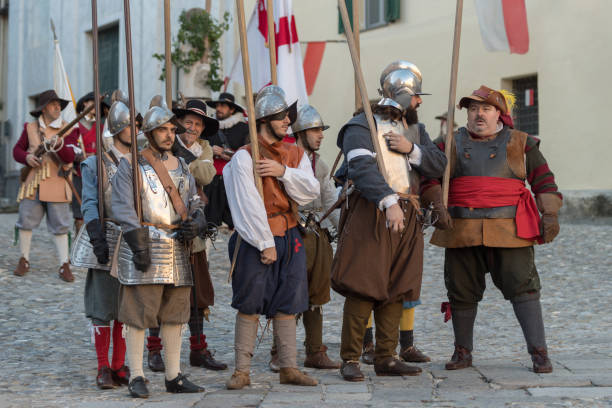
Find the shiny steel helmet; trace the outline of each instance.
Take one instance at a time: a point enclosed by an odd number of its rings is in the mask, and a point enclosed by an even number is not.
[[[121,100],[117,100],[112,104],[108,114],[108,133],[104,132],[104,137],[110,137],[114,136],[118,134],[127,127],[130,126],[130,114],[128,106],[123,102]]]
[[[124,91],[120,89],[116,89],[111,95],[111,101],[114,102],[119,101],[123,102],[126,106],[129,104],[129,100],[128,96]]]
[[[422,77],[420,70],[414,64],[402,60],[393,62],[386,67],[383,71],[380,78],[381,89],[379,91],[383,97],[379,103],[381,105],[392,106],[402,111],[408,108],[411,104],[412,95],[429,95],[421,91]]]
[[[184,133],[185,129],[178,121],[175,116],[173,112],[166,108],[158,106],[153,106],[145,114],[143,123],[142,132],[148,133],[161,126],[168,122],[170,122],[177,127],[176,134]]]
[[[151,100],[149,106],[149,108],[156,106],[168,109],[166,102],[164,97],[160,95],[155,95]]]
[[[292,130],[294,134],[298,132],[307,130],[308,129],[318,128],[322,128],[323,131],[329,128],[329,126],[325,125],[320,115],[315,108],[310,105],[304,105],[299,109],[297,114],[297,118],[295,122],[292,126]]]
[[[255,119],[258,120],[280,113],[284,111],[288,111],[289,117],[292,125],[295,121],[297,116],[297,101],[290,105],[287,105],[285,93],[279,86],[271,85],[266,87],[258,93],[255,103]]]

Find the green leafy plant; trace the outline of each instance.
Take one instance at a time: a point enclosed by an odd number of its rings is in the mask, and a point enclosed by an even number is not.
[[[193,65],[200,61],[208,49],[208,61],[210,68],[205,84],[215,91],[219,91],[224,82],[220,75],[221,64],[220,39],[224,32],[228,30],[231,19],[228,12],[224,13],[222,21],[217,20],[204,10],[200,9],[193,9],[188,12],[183,11],[179,17],[180,27],[173,45],[171,59],[174,66],[188,73]],[[161,61],[165,61],[165,55],[156,53],[152,56]],[[159,79],[164,81],[166,73],[164,67]]]

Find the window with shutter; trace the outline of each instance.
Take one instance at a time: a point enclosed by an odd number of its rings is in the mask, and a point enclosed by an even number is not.
[[[99,58],[99,71],[100,91],[105,92],[109,91],[111,92],[119,87],[119,25],[113,25],[113,26],[99,30],[98,36]]]
[[[400,17],[400,8],[401,0],[360,0],[356,3],[359,5],[360,30],[364,31],[384,26],[398,20]],[[352,18],[353,0],[345,0],[350,21],[351,21],[351,28],[353,25]],[[339,17],[339,33],[344,33],[344,28],[340,14]]]
[[[537,75],[533,75],[527,77],[512,79],[512,90],[516,97],[516,102],[513,111],[513,117],[515,128],[531,135],[539,135],[539,120],[538,97]]]

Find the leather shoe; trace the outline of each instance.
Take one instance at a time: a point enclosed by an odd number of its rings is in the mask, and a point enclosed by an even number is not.
[[[112,376],[112,370],[108,367],[104,367],[99,369],[97,374],[96,381],[97,386],[101,389],[111,389],[115,387],[115,385]]]
[[[151,371],[156,372],[164,372],[165,370],[165,365],[161,355],[161,352],[158,350],[153,350],[148,352],[148,366]]]
[[[165,383],[167,392],[174,393],[195,393],[204,392],[205,390],[204,388],[196,385],[191,382],[187,379],[185,375],[179,373],[175,379],[168,381],[166,378]]]
[[[547,348],[535,348],[530,352],[533,364],[533,371],[536,373],[551,373],[553,370],[552,364],[550,360],[547,355]]]
[[[228,366],[224,363],[217,361],[209,350],[205,348],[200,350],[191,350],[190,355],[190,365],[203,367],[212,370],[217,371],[226,370]]]
[[[420,374],[422,370],[418,367],[409,365],[394,357],[387,357],[381,361],[375,362],[374,367],[377,376],[415,376]]]
[[[319,369],[337,369],[341,367],[341,363],[331,360],[326,353],[327,349],[326,345],[322,345],[320,351],[313,353],[307,355],[304,361],[304,367],[314,368]]]
[[[432,360],[423,353],[415,346],[411,346],[401,350],[399,356],[404,362],[421,363],[429,362]]]
[[[112,379],[116,386],[128,385],[129,383],[130,371],[128,367],[124,365],[122,367],[117,370],[112,370]]]
[[[375,350],[373,342],[368,342],[370,343],[365,344],[363,348],[361,359],[361,361],[365,364],[369,365],[373,365],[374,363],[374,359],[375,355],[374,350]]]
[[[128,389],[131,396],[135,398],[149,398],[149,392],[147,387],[145,381],[144,377],[139,376],[129,382]]]
[[[73,276],[68,263],[63,263],[59,270],[59,277],[63,280],[67,282],[73,282],[74,280],[74,276]]]
[[[364,376],[360,369],[358,362],[350,361],[346,361],[341,364],[340,372],[344,380],[352,382],[364,381]]]
[[[280,366],[278,353],[276,348],[274,346],[271,350],[271,358],[269,362],[269,367],[271,371],[275,373],[279,373],[280,371]]]
[[[470,351],[464,347],[455,345],[455,350],[451,359],[445,365],[446,370],[455,370],[467,368],[472,366],[472,356]]]
[[[30,267],[30,263],[23,257],[20,257],[18,264],[15,270],[14,271],[14,275],[19,276],[23,276],[28,272]]]

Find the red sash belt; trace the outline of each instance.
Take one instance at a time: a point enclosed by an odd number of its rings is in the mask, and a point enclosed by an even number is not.
[[[540,235],[539,225],[540,217],[534,198],[525,185],[524,181],[515,179],[495,177],[465,176],[452,179],[450,183],[448,202],[448,207],[489,208],[508,206],[517,206],[515,219],[517,227],[517,233],[518,237],[529,240],[536,240]]]

